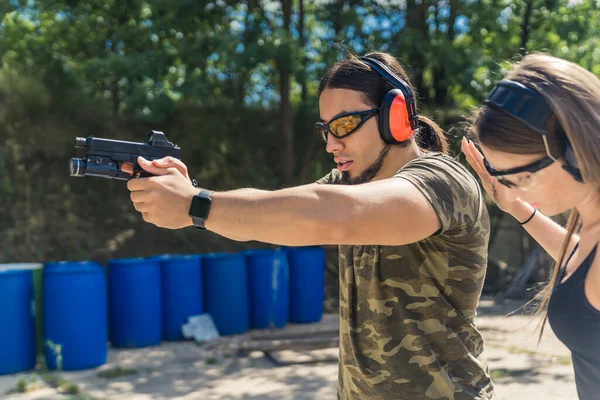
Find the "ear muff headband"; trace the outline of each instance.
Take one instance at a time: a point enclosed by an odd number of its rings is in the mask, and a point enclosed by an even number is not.
[[[419,124],[413,93],[407,83],[395,75],[386,65],[375,59],[367,57],[363,57],[359,59],[368,65],[382,77],[395,87],[385,95],[380,105],[379,122],[379,129],[383,140],[390,144],[402,142],[410,138]]]
[[[507,114],[527,125],[531,129],[541,135],[545,143],[547,152],[549,157],[556,160],[556,157],[549,153],[546,137],[548,133],[546,129],[546,124],[549,117],[554,113],[551,107],[543,96],[536,91],[518,82],[507,80],[503,80],[498,83],[484,102],[484,104]],[[565,164],[562,164],[563,169],[569,173],[577,182],[583,182],[582,174],[578,167],[574,152],[570,143],[565,133]]]

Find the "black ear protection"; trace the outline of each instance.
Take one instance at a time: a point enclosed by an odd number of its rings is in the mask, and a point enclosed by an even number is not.
[[[578,166],[576,158],[572,147],[566,135],[563,133],[565,141],[565,149],[564,153],[565,163],[559,162],[556,157],[551,154],[548,146],[546,124],[549,117],[553,114],[553,110],[544,97],[536,91],[520,83],[508,80],[502,80],[496,86],[484,102],[484,104],[508,114],[527,125],[530,128],[542,136],[548,157],[562,165],[562,168],[570,174],[577,182],[583,182],[582,174]]]
[[[418,116],[413,94],[410,86],[391,71],[386,65],[375,59],[367,57],[362,57],[359,59],[367,64],[382,77],[392,84],[395,88],[387,92],[383,98],[379,107],[379,129],[382,139],[389,144],[394,144],[403,142],[410,138],[418,126]]]

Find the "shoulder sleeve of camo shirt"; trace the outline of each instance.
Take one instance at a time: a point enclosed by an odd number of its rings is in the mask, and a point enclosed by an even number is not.
[[[315,183],[320,184],[339,184],[340,181],[342,176],[340,171],[334,168],[331,172],[322,178],[316,181]]]
[[[469,230],[482,215],[483,200],[481,191],[477,182],[465,167],[450,157],[440,153],[432,153],[411,161],[398,172],[395,177],[406,179],[420,190],[432,205],[441,223],[441,228],[436,234],[459,232],[464,233],[465,230]]]

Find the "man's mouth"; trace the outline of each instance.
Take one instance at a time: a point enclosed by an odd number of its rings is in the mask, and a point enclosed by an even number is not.
[[[337,169],[340,171],[344,171],[348,170],[351,165],[352,165],[353,161],[344,161],[342,162],[337,162]]]

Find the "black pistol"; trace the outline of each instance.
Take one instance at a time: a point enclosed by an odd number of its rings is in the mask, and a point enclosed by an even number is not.
[[[75,148],[84,148],[86,152],[84,158],[70,158],[70,175],[76,177],[93,176],[114,179],[128,180],[134,178],[152,176],[139,166],[137,159],[139,155],[150,161],[168,156],[180,159],[180,147],[168,141],[163,132],[157,131],[152,131],[146,143],[132,142],[100,138],[90,136],[86,138],[76,136],[75,143]],[[122,166],[127,163],[133,165],[134,172],[131,174],[122,170]]]

